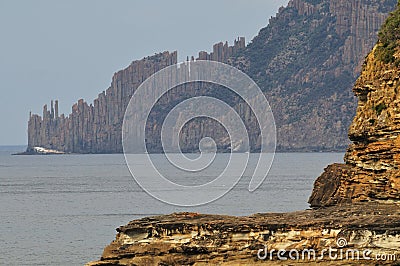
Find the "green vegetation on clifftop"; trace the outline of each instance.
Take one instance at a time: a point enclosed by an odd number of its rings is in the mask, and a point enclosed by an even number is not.
[[[379,44],[377,48],[376,53],[377,57],[382,61],[386,63],[393,63],[398,67],[400,64],[400,58],[396,58],[394,55],[399,48],[400,36],[400,0],[398,3],[398,8],[393,12],[392,12],[380,31],[379,34]]]

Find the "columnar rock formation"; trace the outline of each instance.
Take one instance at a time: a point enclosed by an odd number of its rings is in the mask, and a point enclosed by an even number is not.
[[[226,63],[228,63],[228,60],[234,55],[238,54],[246,46],[244,37],[241,37],[237,39],[239,40],[235,40],[233,46],[229,46],[227,42],[223,43],[222,42],[218,43],[213,46],[213,52],[209,53],[205,51],[203,51],[199,52],[199,56],[198,59],[201,60],[209,60],[221,62]]]
[[[218,61],[235,65],[251,76],[265,93],[275,115],[278,137],[278,151],[344,150],[349,142],[345,136],[356,104],[350,89],[358,75],[363,59],[376,41],[377,32],[390,10],[394,9],[396,0],[290,0],[286,8],[282,7],[276,17],[270,19],[270,23],[246,47],[244,38],[237,39],[232,47],[222,42],[214,45],[212,53],[200,52],[197,59]],[[83,153],[114,153],[122,151],[121,140],[121,127],[124,110],[133,92],[149,75],[162,68],[175,63],[177,59],[176,53],[166,52],[131,63],[129,67],[115,74],[110,87],[97,98],[91,105],[81,100],[73,106],[71,115],[65,116],[57,116],[55,111],[44,110],[43,117],[36,115],[30,117],[28,129],[28,150],[36,146],[68,152]],[[208,128],[198,123],[194,123],[186,128],[187,132],[200,128]],[[190,139],[187,151],[197,148],[196,142]],[[250,132],[250,138],[257,139],[257,132]],[[159,128],[161,121],[154,121],[155,128]],[[153,151],[161,151],[155,142]],[[209,130],[221,135],[221,130]],[[189,91],[197,91],[189,86]],[[172,102],[178,98],[170,97]],[[207,90],[209,86],[202,86]]]
[[[399,205],[357,204],[332,207],[328,209],[301,211],[292,213],[274,214],[258,214],[247,217],[236,217],[217,215],[205,215],[194,213],[184,213],[145,218],[133,221],[117,229],[118,233],[115,240],[104,249],[101,260],[89,263],[88,266],[115,265],[298,265],[393,265],[400,256],[400,238],[398,232],[398,222],[400,218],[400,210]],[[378,256],[385,256],[386,260],[377,261]]]
[[[114,74],[111,85],[107,90],[99,94],[97,99],[90,105],[81,99],[72,108],[72,113],[67,117],[58,115],[58,103],[56,100],[55,109],[53,112],[53,103],[49,112],[45,104],[43,111],[43,117],[36,115],[31,115],[28,128],[28,147],[40,146],[67,152],[82,153],[122,153],[121,135],[123,116],[127,105],[136,88],[146,79],[152,74],[165,67],[177,63],[177,53],[164,52],[132,63],[132,64],[125,69]]]
[[[164,52],[131,63],[127,68],[114,74],[111,85],[107,90],[99,94],[97,99],[90,105],[82,99],[73,105],[71,114],[66,117],[58,114],[58,101],[55,101],[55,108],[51,102],[51,110],[47,110],[47,104],[43,108],[43,116],[35,115],[31,114],[28,124],[28,152],[37,146],[72,153],[122,153],[122,124],[125,111],[130,99],[137,87],[151,75],[160,70],[166,67],[177,63],[177,52]],[[240,38],[235,41],[233,46],[221,43],[214,45],[213,50],[210,54],[203,52],[199,52],[199,58],[224,62],[234,54],[245,47],[245,38]],[[155,143],[150,143],[151,147]],[[191,87],[190,90],[195,89]]]

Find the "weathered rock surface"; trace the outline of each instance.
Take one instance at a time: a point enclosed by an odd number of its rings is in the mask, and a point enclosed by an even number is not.
[[[119,228],[116,238],[104,251],[100,261],[88,263],[88,265],[201,265],[209,264],[218,265],[245,265],[267,263],[271,265],[287,265],[298,263],[308,265],[319,261],[319,265],[376,265],[381,263],[394,264],[394,260],[383,261],[379,262],[374,259],[377,254],[396,254],[400,261],[400,206],[395,204],[360,203],[358,204],[337,206],[324,209],[274,214],[257,214],[246,217],[236,217],[216,215],[205,215],[194,213],[182,213],[139,219]],[[323,249],[338,249],[337,241],[340,237],[345,240],[348,244],[333,255],[352,250],[359,250],[361,255],[364,250],[371,250],[370,260],[357,260],[348,255],[348,260],[330,260],[327,254],[322,258],[321,253]],[[281,249],[289,250],[294,249],[300,252],[312,249],[316,251],[316,259],[309,260],[307,255],[304,260],[291,260],[287,253],[283,255],[290,260],[284,261],[278,260],[276,252]],[[273,256],[263,260],[258,259],[257,253],[266,247],[270,251],[275,248]]]
[[[384,35],[366,59],[361,75],[354,86],[353,90],[359,101],[356,115],[349,129],[349,137],[352,142],[345,156],[345,164],[337,164],[329,166],[315,184],[314,190],[309,202],[312,206],[327,206],[343,202],[378,201],[400,201],[400,90],[400,69],[395,62],[400,56],[399,33],[393,33],[394,37],[393,42],[394,51],[391,59],[382,57],[380,51],[390,46],[382,42]],[[391,21],[400,19],[400,10],[398,10],[388,19],[387,26]]]
[[[219,43],[213,46],[213,53],[200,52],[198,58],[205,60],[212,60],[231,64],[243,70],[255,80],[266,94],[275,116],[278,138],[277,146],[280,151],[344,150],[348,143],[346,133],[355,109],[355,99],[349,90],[357,77],[364,58],[377,40],[376,34],[390,10],[394,9],[396,0],[317,0],[291,0],[287,7],[280,9],[276,17],[271,18],[269,25],[260,32],[246,48],[244,38],[238,38],[231,47],[226,43]],[[68,152],[79,153],[122,153],[121,128],[125,108],[134,91],[145,79],[158,70],[177,62],[176,53],[165,52],[132,63],[129,67],[116,73],[109,88],[90,104],[82,100],[72,107],[72,112],[69,116],[58,115],[57,106],[49,111],[45,108],[43,116],[31,115],[28,125],[28,144],[30,148],[36,146]],[[197,137],[207,136],[208,132],[216,132],[217,137],[223,135],[221,130],[210,129],[201,133],[197,130],[208,127],[200,123],[193,123],[186,128],[187,132],[197,132],[196,137],[188,141],[186,151],[198,149]],[[159,141],[154,139],[149,145],[159,152]],[[257,132],[250,132],[250,138],[257,139]],[[153,127],[159,128],[162,122],[157,120]],[[178,99],[176,94],[168,99],[172,102]],[[244,116],[245,122],[250,117]]]

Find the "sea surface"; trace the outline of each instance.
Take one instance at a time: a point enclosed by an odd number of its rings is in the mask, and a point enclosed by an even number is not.
[[[308,209],[307,201],[316,178],[328,164],[342,161],[343,153],[277,153],[269,175],[260,187],[252,193],[247,190],[250,179],[247,175],[226,195],[218,200],[202,206],[188,208],[172,206],[155,199],[144,192],[132,177],[125,163],[124,155],[66,155],[44,156],[11,156],[11,153],[24,150],[24,147],[0,147],[0,265],[82,265],[86,262],[99,259],[103,250],[115,237],[115,228],[141,217],[185,211],[215,214],[246,215],[262,212],[284,212]],[[177,182],[187,183],[187,176],[175,176]],[[161,155],[154,155],[154,160],[161,160]],[[196,180],[211,177],[197,176]],[[142,159],[138,157],[137,163],[141,164]]]

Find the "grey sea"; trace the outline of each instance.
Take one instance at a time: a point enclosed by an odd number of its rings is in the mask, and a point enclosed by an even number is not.
[[[82,265],[89,261],[99,259],[103,250],[115,237],[116,228],[140,217],[186,211],[215,214],[246,215],[262,212],[283,212],[308,209],[307,203],[314,181],[328,164],[342,161],[343,153],[277,153],[269,174],[261,186],[254,192],[247,191],[250,177],[245,175],[231,191],[220,199],[208,204],[197,207],[180,207],[172,206],[155,199],[144,192],[132,177],[122,155],[68,155],[46,156],[10,156],[13,152],[22,151],[25,147],[0,147],[0,265]],[[208,171],[207,176],[175,176],[176,181],[188,182],[188,178],[209,180],[213,174]],[[154,160],[162,162],[161,155],[154,155]],[[137,164],[141,164],[140,155],[137,160]],[[178,195],[178,191],[169,191]]]

